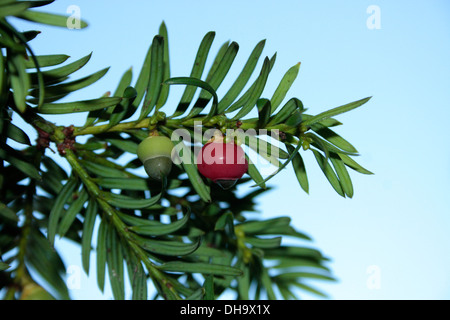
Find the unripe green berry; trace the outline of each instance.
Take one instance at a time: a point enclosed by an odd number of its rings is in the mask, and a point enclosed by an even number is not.
[[[149,177],[155,180],[162,180],[163,177],[168,175],[170,173],[172,165],[172,159],[164,156],[160,156],[160,157],[151,158],[146,160],[143,162],[144,168]]]
[[[174,146],[172,141],[168,137],[162,136],[149,136],[140,143],[138,147],[137,152],[138,157],[143,164],[146,172],[150,178],[157,180],[161,180],[163,176],[166,176],[170,173],[172,165],[171,153]]]

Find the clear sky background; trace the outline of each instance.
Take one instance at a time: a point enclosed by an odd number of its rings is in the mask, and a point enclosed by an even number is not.
[[[313,244],[331,258],[330,266],[339,281],[331,284],[314,282],[315,286],[329,293],[331,299],[450,299],[450,293],[450,160],[448,124],[450,117],[450,19],[450,2],[446,0],[401,0],[241,1],[232,0],[224,1],[105,1],[73,1],[59,0],[46,9],[56,13],[65,13],[69,5],[77,5],[90,27],[82,30],[40,27],[44,33],[30,43],[37,54],[62,53],[71,55],[71,62],[93,51],[90,63],[77,74],[81,77],[110,66],[108,74],[94,85],[71,96],[70,100],[95,98],[109,90],[114,90],[123,72],[132,67],[136,78],[147,50],[162,21],[168,27],[172,76],[188,76],[199,44],[207,31],[216,31],[216,36],[211,52],[217,51],[221,44],[229,40],[239,43],[240,49],[225,89],[238,73],[257,42],[267,39],[263,55],[271,56],[277,51],[277,60],[269,78],[265,96],[270,97],[284,73],[297,62],[301,62],[300,72],[287,97],[299,97],[312,114],[369,96],[374,96],[365,106],[337,118],[345,124],[336,130],[360,151],[359,163],[375,173],[372,177],[351,172],[355,190],[354,199],[343,199],[333,191],[310,153],[305,158],[310,179],[310,195],[301,190],[290,166],[269,182],[274,189],[258,200],[262,217],[291,216],[295,226],[315,239]],[[83,273],[78,287],[70,291],[74,299],[112,299],[109,287],[103,295],[97,290],[94,268],[89,279]],[[79,249],[61,240],[58,244],[67,265],[81,266]],[[85,115],[75,118],[71,116],[49,118],[63,124],[81,124]],[[368,10],[371,5],[379,11],[379,28],[370,28],[374,11]],[[175,106],[183,90],[172,87],[170,100]],[[28,29],[30,24],[19,22],[15,25]],[[307,300],[316,298],[308,295],[299,295]]]

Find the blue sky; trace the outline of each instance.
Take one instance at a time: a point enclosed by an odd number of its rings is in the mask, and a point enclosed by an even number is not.
[[[189,75],[198,46],[206,31],[216,31],[212,52],[227,40],[236,41],[241,46],[231,75],[237,75],[256,43],[266,38],[263,55],[271,56],[277,51],[277,59],[267,84],[266,95],[270,97],[284,73],[297,62],[301,62],[300,72],[287,97],[298,97],[312,114],[369,96],[373,97],[365,106],[337,118],[345,124],[336,131],[349,140],[361,153],[358,162],[376,174],[372,176],[352,174],[355,191],[354,199],[343,199],[334,192],[309,153],[305,158],[310,179],[310,195],[305,194],[300,188],[291,169],[285,170],[270,181],[275,189],[260,199],[261,216],[290,216],[297,228],[311,235],[316,246],[332,259],[330,266],[339,281],[333,284],[313,283],[330,294],[331,299],[450,299],[450,201],[448,195],[450,176],[450,156],[446,123],[450,117],[450,60],[450,23],[448,19],[450,4],[447,0],[411,1],[356,0],[288,1],[131,1],[125,2],[100,0],[92,1],[81,0],[75,3],[90,26],[82,31],[42,27],[43,34],[31,43],[37,54],[64,53],[76,60],[93,51],[91,62],[78,73],[80,77],[110,66],[108,74],[96,84],[73,95],[71,100],[94,98],[109,90],[113,91],[123,72],[132,66],[136,78],[147,50],[162,21],[168,28],[172,77]],[[101,296],[96,288],[94,275],[90,280],[82,275],[79,289],[71,290],[74,299],[111,299],[110,291]],[[61,242],[68,265],[80,265],[80,252],[69,244]],[[367,23],[373,13],[366,11],[370,5],[379,9],[380,29],[369,29]],[[47,8],[53,12],[63,13],[75,2],[59,0]],[[79,119],[58,116],[49,118],[63,124],[71,124]],[[174,86],[170,100],[175,104],[182,91]],[[375,274],[379,281],[375,287],[368,285]],[[16,23],[26,29],[29,23]],[[315,298],[301,294],[306,300]]]

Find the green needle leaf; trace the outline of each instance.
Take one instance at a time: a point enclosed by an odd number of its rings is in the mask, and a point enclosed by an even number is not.
[[[62,63],[66,61],[69,57],[68,55],[60,54],[53,54],[51,55],[42,55],[36,56],[36,59],[40,68],[54,66]],[[27,69],[36,68],[36,65],[34,60],[25,60],[25,65]]]
[[[124,259],[122,246],[117,234],[114,228],[108,228],[106,238],[106,248],[108,271],[111,287],[113,294],[115,300],[124,300],[124,278],[123,261]]]
[[[89,199],[88,205],[86,211],[85,218],[83,224],[83,229],[81,246],[82,260],[82,265],[85,272],[89,275],[90,258],[92,238],[95,224],[95,220],[98,212],[98,206],[96,200]]]
[[[292,98],[282,107],[280,111],[273,116],[271,118],[267,125],[267,127],[268,127],[281,123],[285,122],[285,121],[292,116],[293,112],[297,110],[302,111],[304,110],[303,104],[300,100],[296,98]]]
[[[262,261],[260,261],[261,267],[260,283],[264,288],[267,294],[267,299],[272,300],[276,300],[276,296],[274,291],[273,290],[273,285],[271,277],[269,276],[267,268],[262,265]]]
[[[339,121],[333,118],[327,118],[320,121],[316,122],[316,124],[319,124],[325,127],[333,127],[342,125],[343,124]],[[308,120],[312,118],[313,116],[308,114],[304,114],[302,115],[304,119],[304,120]],[[313,126],[312,124],[311,127]]]
[[[24,97],[25,99],[28,94],[28,90],[34,82],[30,76],[26,71],[26,60],[28,60],[28,56],[30,56],[36,67],[37,76],[36,77],[37,82],[37,86],[39,90],[39,98],[37,99],[37,103],[39,107],[43,104],[45,87],[44,82],[43,74],[41,73],[38,61],[33,51],[29,46],[27,42],[35,37],[39,32],[35,31],[30,31],[25,33],[21,33],[17,31],[14,27],[10,26],[6,21],[0,22],[0,24],[10,32],[16,38],[17,38],[22,45],[17,49],[13,49],[16,44],[16,41],[11,40],[14,45],[13,47],[5,46],[10,49],[6,52],[10,51],[23,55],[24,60],[23,71],[21,66],[17,68],[20,70],[19,74],[24,73],[21,77],[26,76],[26,80],[22,79],[22,83],[26,90]],[[9,40],[9,35],[6,36],[6,34],[0,27],[0,33],[2,34],[2,38],[8,38]],[[17,107],[23,112],[26,108],[20,105]],[[13,85],[15,81],[11,81],[11,85]],[[27,39],[28,35],[31,38]],[[37,2],[33,3],[37,5]],[[12,77],[14,78],[14,74]]]
[[[323,280],[331,281],[335,281],[336,280],[332,277],[328,275],[320,274],[309,272],[292,272],[290,273],[285,273],[275,276],[275,278],[287,279],[298,278],[309,278]]]
[[[52,102],[60,99],[66,96],[71,93],[86,87],[94,83],[103,77],[107,72],[110,68],[105,68],[95,73],[77,80],[56,85],[50,86],[45,87],[45,102]],[[37,97],[41,91],[34,89],[28,94],[34,97]],[[35,103],[38,101],[35,99],[28,100],[33,103]]]
[[[184,256],[192,253],[200,246],[200,241],[192,243],[186,243],[178,241],[162,240],[157,240],[145,238],[135,235],[133,235],[134,240],[135,239],[137,244],[147,251],[154,254],[158,254],[168,256]]]
[[[348,197],[351,198],[353,197],[353,191],[354,193],[352,182],[344,163],[338,155],[334,153],[330,153],[330,160],[336,172],[340,182],[343,190]]]
[[[261,128],[265,128],[268,124],[270,116],[271,110],[271,105],[269,100],[267,99],[260,99],[257,101],[258,113],[258,127]]]
[[[37,112],[43,114],[63,114],[83,112],[103,109],[109,107],[113,106],[119,103],[123,99],[119,97],[104,97],[90,100],[79,101],[64,103],[44,103],[41,107],[37,109]]]
[[[88,200],[89,196],[88,192],[83,188],[78,194],[78,198],[73,201],[68,210],[67,210],[62,218],[57,232],[60,236],[60,238],[64,237],[66,233],[69,229],[75,219],[77,214],[79,214],[85,202]]]
[[[54,242],[55,236],[57,232],[60,218],[65,214],[64,206],[69,200],[72,196],[74,191],[78,184],[77,179],[73,176],[71,176],[63,187],[61,191],[58,195],[52,208],[49,215],[48,230],[48,239],[53,246]]]
[[[108,125],[111,127],[126,119],[132,115],[130,112],[133,103],[137,96],[137,92],[135,88],[128,86],[123,93],[121,102],[117,105],[111,109],[111,114],[109,118],[110,120]]]
[[[306,291],[321,297],[324,298],[328,298],[328,295],[327,295],[321,291],[303,283],[294,282],[292,285]]]
[[[206,299],[206,297],[204,298],[205,294],[205,290],[204,288],[200,288],[196,290],[193,293],[186,297],[186,300],[202,300],[203,298],[206,300],[212,300],[210,299]]]
[[[181,158],[181,164],[183,168],[187,174],[190,181],[193,187],[202,200],[206,202],[211,202],[211,198],[210,191],[209,187],[205,184],[198,170],[194,157],[193,152],[186,146],[182,140],[182,137],[178,136],[174,130],[172,137],[172,141],[174,142],[175,148],[178,152],[178,156],[182,154]],[[187,161],[183,161],[184,158]]]
[[[219,114],[223,113],[238,96],[245,86],[250,78],[254,70],[261,55],[263,49],[265,45],[265,40],[261,40],[256,46],[253,50],[241,72],[234,83],[219,103],[218,108],[218,112]]]
[[[198,256],[210,258],[213,257],[223,258],[226,256],[225,252],[219,249],[209,247],[205,244],[201,244],[196,250],[196,251],[189,255],[187,256],[189,257],[193,256],[198,257]]]
[[[49,13],[34,11],[28,10],[16,16],[19,18],[30,21],[44,24],[54,26],[62,27],[67,28],[68,21],[71,17],[66,16]],[[81,19],[79,22],[80,28],[84,28],[87,27],[87,23]]]
[[[149,199],[135,199],[135,198],[123,195],[111,193],[107,193],[103,193],[103,197],[108,203],[112,205],[120,208],[135,209],[139,209],[148,208],[154,205],[159,201],[161,197],[161,193],[157,195],[153,196]]]
[[[364,168],[355,161],[350,157],[347,155],[342,153],[338,153],[339,156],[345,164],[346,165],[356,171],[360,173],[365,174],[371,175],[374,174],[370,171]]]
[[[0,202],[0,215],[1,217],[14,222],[18,222],[19,220],[19,219],[15,212],[4,204]]]
[[[259,233],[264,231],[268,228],[289,226],[291,219],[288,217],[278,217],[280,218],[275,218],[271,219],[258,221],[259,220],[250,220],[237,225],[236,228],[243,231],[246,234],[259,234]]]
[[[23,1],[19,2],[13,2],[9,4],[2,5],[0,8],[1,9],[0,14],[0,18],[3,18],[7,16],[16,16],[23,12],[29,8],[30,8],[32,3],[29,1]]]
[[[229,45],[229,47],[227,43],[223,45],[219,51],[213,64],[205,80],[214,90],[217,90],[227,74],[237,54],[238,48],[237,43],[233,42]],[[210,91],[203,89],[200,93],[198,99],[194,105],[187,118],[191,118],[201,113],[208,103],[210,99]],[[217,111],[217,102],[211,109],[209,116],[215,115]]]
[[[156,104],[161,91],[161,83],[163,82],[164,68],[164,38],[160,36],[155,36],[152,43],[151,50],[150,73],[150,77],[148,82],[147,91],[144,100],[140,115],[138,120],[141,120],[149,115],[150,112],[152,111]]]
[[[7,264],[1,261],[0,262],[0,271],[3,271],[8,269],[9,267],[10,269],[10,265]]]
[[[213,103],[210,111],[207,117],[204,121],[206,121],[216,114],[217,112],[218,98],[216,92],[212,86],[208,83],[199,79],[188,77],[175,77],[173,78],[167,79],[164,83],[164,84],[171,85],[185,85],[199,87],[205,90],[211,94],[213,98]]]
[[[123,151],[133,154],[137,154],[138,143],[135,142],[131,140],[120,139],[116,139],[110,138],[112,139],[105,139],[105,142],[107,142],[113,146],[117,147],[118,148]]]
[[[184,169],[187,174],[192,185],[198,194],[202,199],[203,201],[207,202],[211,202],[211,198],[210,191],[209,187],[203,182],[202,177],[201,177],[195,164],[193,163],[187,163],[183,162],[182,165]]]
[[[112,178],[102,177],[95,180],[96,183],[100,186],[110,189],[134,190],[142,191],[149,190],[149,185],[147,179],[137,178]]]
[[[339,153],[343,153],[349,155],[353,155],[354,157],[358,153],[345,151],[328,142],[328,141],[321,138],[317,135],[311,132],[305,133],[305,137],[311,138],[313,142],[311,144],[315,147],[321,150],[326,154],[327,158],[329,157],[329,153],[332,152]]]
[[[84,160],[80,160],[80,163],[90,172],[101,177],[114,178],[126,178],[130,176],[124,169],[120,168],[110,165],[96,163]]]
[[[65,280],[61,277],[66,271],[64,264],[59,255],[38,228],[31,228],[28,238],[27,245],[25,252],[25,257],[27,264],[31,266],[32,269],[38,273],[40,278],[47,282],[54,290],[59,297],[60,300],[69,300],[68,289]]]
[[[252,135],[247,133],[244,140],[244,144],[251,148],[253,150],[260,156],[264,158],[272,164],[278,166],[282,165],[278,160],[278,158],[285,159],[289,157],[288,153],[282,149],[277,147],[266,140],[262,139],[257,136]]]
[[[300,142],[291,154],[290,154],[288,159],[272,174],[263,180],[262,182],[252,186],[253,187],[257,185],[261,185],[261,184],[266,182],[272,178],[288,165],[292,160],[294,158],[298,151],[301,147],[301,143]]]
[[[166,26],[164,22],[163,22],[160,27],[159,31],[159,35],[163,38],[164,42],[163,67],[164,71],[163,70],[163,75],[162,79],[163,81],[169,78],[170,78],[170,70],[169,53],[168,34]],[[156,111],[158,111],[166,102],[168,98],[169,94],[169,87],[167,86],[162,86],[160,94],[158,100],[156,104]]]
[[[68,76],[85,66],[90,59],[93,53],[91,53],[73,62],[60,67],[40,72],[43,78],[43,81],[47,84],[51,84],[60,82],[67,79]],[[39,75],[39,73],[33,72],[35,73],[30,73],[30,77],[32,81],[32,83],[36,83]]]
[[[301,123],[303,120],[303,113],[298,110],[294,110],[285,121],[284,124],[289,127],[298,127]]]
[[[319,166],[330,183],[337,193],[343,197],[345,197],[345,193],[342,189],[341,184],[337,176],[336,175],[327,159],[320,154],[317,150],[311,149],[313,152],[317,162]]]
[[[69,177],[68,176],[65,170],[61,168],[59,164],[56,161],[49,157],[43,157],[42,162],[47,169],[47,172],[51,173],[54,176],[61,181],[61,180],[65,180]]]
[[[354,109],[364,104],[369,101],[372,97],[368,97],[357,101],[346,104],[342,106],[331,109],[321,113],[308,119],[303,122],[305,126],[309,126],[316,123],[335,116],[349,111]]]
[[[283,77],[281,81],[275,91],[271,99],[272,112],[273,114],[285,97],[292,84],[296,78],[298,74],[300,66],[300,62],[299,62],[288,70]]]
[[[316,135],[310,132],[306,133],[303,137],[311,139],[311,145],[312,145],[318,149],[323,151],[325,155],[327,160],[328,160],[329,156],[329,151],[330,153],[329,147],[334,147],[329,144],[326,143],[326,142]]]
[[[0,50],[0,105],[2,105],[3,106],[7,98],[7,94],[5,94],[5,91],[10,89],[7,89],[7,77],[8,77],[6,65],[6,61],[4,56],[2,50]],[[3,132],[3,111],[0,115],[0,132]]]
[[[270,248],[276,248],[280,246],[281,244],[282,237],[268,238],[247,237],[245,237],[244,240],[247,243],[253,246],[254,247],[265,249]]]
[[[229,211],[220,216],[220,217],[217,221],[214,228],[215,231],[221,230],[225,230],[225,228],[229,227],[229,232],[230,234],[234,234],[234,220],[233,213]]]
[[[10,53],[7,62],[9,77],[13,93],[14,102],[20,112],[24,112],[27,106],[26,103],[26,98],[31,85],[29,74],[26,72],[25,59],[23,55],[19,53]]]
[[[136,90],[136,97],[132,104],[132,111],[129,116],[132,116],[139,106],[146,92],[148,86],[151,62],[152,48],[151,44],[144,59],[143,65],[141,69],[137,80],[134,86]]]
[[[119,211],[120,212],[116,212],[121,219],[123,221],[127,224],[131,226],[158,226],[162,224],[161,222],[154,220],[147,219],[133,215],[129,214],[126,214]]]
[[[104,219],[102,219],[99,226],[98,231],[97,239],[96,258],[97,258],[96,262],[96,266],[97,282],[99,288],[103,293],[104,289],[105,276],[107,253],[107,228],[108,228],[107,224],[108,222]]]
[[[200,79],[202,75],[211,46],[215,36],[215,32],[208,32],[204,37],[199,47],[191,73],[190,78]],[[187,86],[183,94],[175,112],[171,117],[176,117],[184,113],[188,108],[192,100],[197,89],[197,86]]]
[[[325,271],[330,272],[330,269],[322,264],[321,261],[317,261],[313,259],[305,258],[280,257],[279,257],[274,268],[279,269],[283,269],[297,267],[301,267],[316,268]]]
[[[302,157],[300,153],[298,151],[292,160],[292,166],[293,166],[296,177],[302,189],[307,193],[309,193],[309,184],[305,165]],[[294,151],[294,147],[286,143],[286,147],[288,151],[292,153]]]
[[[266,57],[264,61],[262,69],[258,77],[254,83],[244,95],[226,111],[229,112],[237,107],[237,108],[241,108],[239,111],[232,119],[235,120],[242,118],[249,113],[256,104],[262,93],[266,84],[271,67],[270,60]]]
[[[138,225],[128,227],[128,229],[138,234],[148,236],[159,236],[171,234],[182,228],[189,220],[190,216],[191,215],[187,213],[180,219],[169,224],[159,223],[161,222],[150,221],[154,223],[145,223],[149,220],[139,219],[144,221],[144,223]]]
[[[121,78],[115,91],[114,92],[113,96],[119,97],[123,96],[124,93],[127,87],[129,87],[131,84],[133,74],[132,69],[133,68],[129,68],[129,69],[125,71]]]
[[[130,268],[131,266],[132,270],[132,274],[131,283],[133,292],[132,295],[132,299],[135,300],[147,300],[147,280],[145,272],[140,261],[134,261],[135,260],[134,258],[132,264],[128,267]]]
[[[214,286],[214,277],[213,275],[209,275],[205,277],[204,285],[203,285],[205,292],[205,300],[213,300],[215,299]]]
[[[344,151],[351,153],[358,153],[358,152],[355,147],[346,140],[336,133],[330,129],[324,126],[319,123],[314,123],[316,124],[311,125],[311,129],[316,133],[325,139],[332,144],[341,149]]]
[[[0,149],[0,158],[10,163],[10,164],[24,173],[29,177],[37,180],[41,180],[42,178],[40,174],[38,169],[32,164],[24,160],[23,156],[15,150],[11,148]]]
[[[247,174],[252,178],[255,183],[261,187],[261,188],[266,189],[266,184],[265,186],[264,180],[262,176],[256,166],[251,161],[246,154],[245,156],[248,162],[248,167]]]
[[[265,257],[272,258],[270,259],[276,258],[281,256],[286,258],[290,257],[295,258],[307,258],[312,259],[317,261],[321,261],[325,259],[321,253],[321,252],[315,249],[306,247],[290,246],[282,246],[282,247],[274,249],[265,250]]]
[[[30,140],[26,133],[21,129],[13,124],[14,123],[8,122],[10,123],[6,123],[6,136],[11,139],[19,143],[28,145],[30,146],[31,144]]]
[[[163,264],[158,267],[161,270],[171,272],[181,272],[194,273],[209,274],[221,276],[239,276],[243,273],[240,269],[229,266],[213,264],[203,263],[194,263],[178,261],[171,261]]]
[[[243,275],[237,279],[238,283],[238,289],[239,295],[241,300],[251,300],[249,299],[250,285],[250,271],[247,265],[243,265]]]

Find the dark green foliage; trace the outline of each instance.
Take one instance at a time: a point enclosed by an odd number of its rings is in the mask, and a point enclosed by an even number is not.
[[[171,77],[166,26],[162,24],[150,47],[136,81],[130,69],[125,71],[112,95],[71,102],[57,102],[62,98],[97,81],[107,72],[106,68],[84,78],[72,80],[72,75],[89,61],[90,54],[67,64],[68,55],[35,55],[27,42],[39,34],[33,31],[20,33],[4,18],[11,16],[40,23],[65,27],[66,17],[27,9],[48,4],[53,1],[0,1],[0,273],[0,289],[4,288],[6,299],[27,298],[23,291],[31,286],[38,297],[49,297],[38,284],[47,287],[56,299],[70,299],[64,279],[65,267],[54,245],[62,236],[80,245],[82,267],[87,274],[92,263],[96,264],[98,287],[104,291],[107,273],[115,299],[147,299],[147,288],[150,284],[157,290],[156,298],[173,299],[218,299],[225,292],[233,291],[238,299],[297,299],[298,289],[325,296],[309,284],[311,280],[334,281],[326,258],[320,251],[309,246],[311,238],[293,226],[289,217],[262,219],[248,218],[248,213],[254,211],[258,198],[268,191],[267,181],[290,163],[301,188],[308,193],[309,185],[304,158],[310,150],[332,187],[343,197],[352,197],[354,192],[348,168],[363,174],[372,174],[353,160],[358,150],[330,128],[342,124],[333,117],[365,104],[369,97],[314,115],[309,115],[298,97],[284,101],[301,65],[296,64],[287,71],[270,98],[265,98],[267,81],[277,56],[265,57],[253,83],[248,83],[262,55],[265,41],[259,41],[226,94],[221,98],[215,93],[226,78],[240,48],[236,42],[222,44],[209,70],[204,70],[214,39],[214,32],[207,33],[201,42],[189,76]],[[223,133],[230,129],[253,130],[264,129],[259,134],[233,137],[279,167],[270,177],[263,177],[248,155],[249,167],[247,174],[232,189],[224,190],[200,175],[195,162],[194,142],[207,142],[203,134],[209,129],[216,129]],[[158,181],[148,179],[136,154],[137,147],[142,140],[154,133],[170,137],[188,162],[174,163],[169,174]],[[45,119],[46,114],[69,114],[85,111],[87,120],[81,125],[62,127]],[[164,109],[172,85],[187,86],[175,109]],[[18,116],[31,125],[37,136],[37,141],[31,141],[29,134],[13,123]],[[247,184],[257,186],[239,197],[237,189]],[[29,269],[38,273],[45,283],[36,284]],[[127,280],[131,284],[132,292],[124,292]],[[267,135],[276,140],[265,146]],[[83,143],[75,141],[80,136],[88,137]],[[177,129],[183,129],[187,136],[179,136]],[[256,110],[257,118],[245,117]],[[96,255],[95,262],[89,257],[93,249]],[[197,88],[201,90],[196,101],[193,101]],[[287,237],[297,244],[284,244]],[[57,154],[49,156],[49,147]],[[136,115],[138,120],[126,121]],[[195,126],[201,120],[202,127]]]

